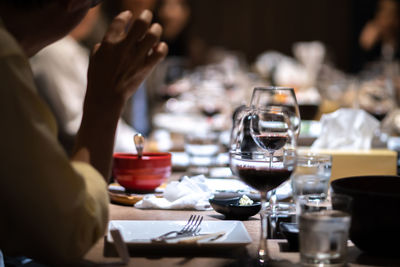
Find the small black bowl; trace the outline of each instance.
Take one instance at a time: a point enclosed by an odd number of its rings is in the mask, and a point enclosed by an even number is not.
[[[358,177],[350,177],[332,181],[331,185],[334,192],[352,197],[352,207],[351,211],[352,219],[349,235],[350,239],[359,249],[370,254],[389,255],[398,255],[398,246],[394,245],[400,238],[400,229],[399,225],[400,219],[400,176],[360,176]]]
[[[224,215],[228,219],[233,219],[244,220],[256,214],[260,211],[261,207],[261,202],[255,202],[250,205],[240,206],[239,201],[242,197],[235,197],[233,198],[212,198],[208,200],[215,211]]]

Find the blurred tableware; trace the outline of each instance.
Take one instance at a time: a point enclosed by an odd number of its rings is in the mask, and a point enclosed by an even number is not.
[[[309,104],[301,103],[303,104],[299,104],[299,111],[301,115],[303,120],[313,120],[316,116],[318,112],[319,108],[319,104]]]
[[[240,205],[240,200],[242,196],[238,197],[230,198],[211,198],[209,201],[214,210],[219,213],[225,215],[226,219],[230,219],[245,220],[252,216],[257,214],[261,208],[261,202],[254,202],[248,205]]]
[[[392,243],[400,240],[400,231],[399,227],[400,215],[400,176],[359,176],[357,177],[351,177],[340,179],[333,181],[331,185],[334,192],[351,196],[353,199],[353,204],[351,212],[352,216],[352,222],[350,230],[350,239],[359,249],[370,254],[380,254],[385,255],[398,256],[398,247]]]
[[[152,191],[164,182],[171,174],[171,153],[156,152],[154,153],[144,153],[140,159],[137,154],[121,153],[115,153],[113,159],[113,175],[119,184],[129,191]]]
[[[134,135],[134,142],[139,159],[140,158],[142,157],[144,145],[145,140],[142,134],[138,133]]]
[[[333,195],[332,199],[316,200],[309,196],[304,196],[302,206],[299,222],[299,243],[301,263],[304,266],[323,266],[327,265],[342,266],[346,265],[347,244],[349,228],[350,228],[351,216],[348,212],[351,204],[351,197],[343,195]]]
[[[394,94],[394,89],[392,84],[383,79],[378,78],[376,79],[371,79],[361,82],[359,87],[357,100],[355,103],[359,108],[363,109],[372,115],[380,121],[384,119],[387,113],[394,109],[396,106]]]
[[[225,232],[225,235],[215,240],[211,238],[200,240],[196,242],[179,242],[179,239],[166,240],[168,242],[152,242],[151,238],[173,230],[180,229],[188,222],[186,221],[172,220],[174,221],[156,220],[147,221],[139,220],[113,220],[109,222],[109,230],[113,228],[119,229],[124,241],[128,246],[129,248],[146,249],[154,249],[159,248],[163,250],[170,248],[173,249],[187,247],[195,247],[199,249],[220,248],[232,249],[232,248],[245,246],[253,241],[252,240],[242,222],[225,220],[221,221],[211,221],[203,220],[199,234],[200,235],[221,232]],[[113,243],[113,241],[109,231],[107,237],[107,242]]]
[[[297,164],[296,169],[291,178],[293,197],[296,202],[298,196],[305,195],[319,195],[323,198],[327,196],[328,191],[329,187],[329,182],[331,174],[332,161],[332,157],[329,155],[314,153],[311,152],[307,153],[298,153],[297,158]]]
[[[184,147],[187,154],[189,158],[189,166],[187,172],[191,175],[195,175],[200,174],[209,175],[209,167],[215,166],[216,162],[216,158],[220,150],[219,137],[218,133],[214,132],[204,131],[195,132],[189,133],[185,135],[185,143]]]

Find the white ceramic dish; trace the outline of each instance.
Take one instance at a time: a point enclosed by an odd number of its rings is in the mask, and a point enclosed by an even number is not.
[[[108,242],[113,243],[110,233],[110,229],[116,228],[119,229],[123,239],[128,246],[148,247],[157,246],[183,246],[194,245],[178,243],[177,240],[172,240],[162,244],[151,242],[150,239],[170,231],[181,229],[186,223],[186,221],[155,221],[121,220],[114,220],[109,222],[107,240]],[[224,236],[214,241],[206,240],[201,240],[194,244],[195,246],[210,247],[235,247],[244,246],[252,242],[252,240],[242,222],[238,221],[202,221],[200,234],[207,233],[213,233],[223,231],[227,232]]]

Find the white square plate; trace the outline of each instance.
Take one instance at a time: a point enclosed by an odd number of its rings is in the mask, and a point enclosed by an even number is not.
[[[151,239],[170,231],[179,230],[186,224],[186,221],[151,221],[129,220],[114,220],[109,222],[107,240],[108,242],[113,243],[110,233],[110,229],[118,228],[124,241],[130,246],[138,246],[142,247],[153,246],[161,246],[157,243],[151,242]],[[244,246],[252,242],[252,240],[242,222],[238,221],[202,221],[200,234],[207,233],[213,233],[223,231],[227,232],[224,236],[214,241],[206,240],[200,240],[194,245],[205,247],[231,247]],[[173,240],[160,244],[163,246],[184,246],[188,244],[177,243],[177,240]]]

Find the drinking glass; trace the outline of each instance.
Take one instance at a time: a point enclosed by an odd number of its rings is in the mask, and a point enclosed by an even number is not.
[[[237,140],[231,140],[230,161],[230,167],[233,173],[247,184],[260,192],[262,207],[260,212],[261,220],[261,226],[260,243],[258,253],[260,263],[264,264],[268,261],[267,244],[267,209],[266,204],[268,192],[288,180],[296,165],[295,136],[287,115],[273,108],[269,108],[258,110],[249,108],[248,113],[244,112],[240,118],[235,120],[236,124],[233,129],[235,132],[231,136]],[[252,135],[255,143],[260,142],[260,145],[242,146],[243,138],[248,138],[245,133],[246,129],[245,124],[250,115],[250,124],[254,121],[260,121],[259,127],[265,130],[264,125],[269,125],[269,133],[274,134],[270,136],[266,135],[262,132],[255,137]],[[272,155],[268,150],[260,149],[261,142],[266,147],[273,149]]]
[[[294,89],[287,87],[282,87],[270,86],[268,87],[257,87],[253,89],[253,91],[250,103],[250,107],[256,109],[274,106],[280,107],[282,106],[288,108],[288,114],[297,139],[300,131],[301,116],[300,115],[299,108],[295,94]]]
[[[328,193],[329,187],[329,183],[331,175],[332,161],[331,155],[309,152],[307,153],[299,153],[297,159],[297,165],[296,170],[293,174],[291,178],[291,182],[293,195],[293,199],[297,202],[298,197],[304,195],[313,195],[322,199],[326,198]]]
[[[348,235],[351,220],[351,216],[349,212],[351,207],[351,198],[345,195],[333,194],[331,198],[321,200],[310,195],[301,196],[299,200],[301,209],[299,224],[299,239],[301,262],[302,266],[345,266]]]
[[[287,87],[268,86],[266,87],[257,87],[253,89],[253,91],[250,103],[250,107],[257,109],[268,107],[285,107],[295,134],[296,142],[299,136],[301,120],[299,109],[299,106],[297,102],[296,96],[293,88]],[[271,191],[270,204],[271,212],[275,213],[279,213],[287,210],[287,208],[280,208],[279,202],[277,203],[276,191],[275,189]]]

